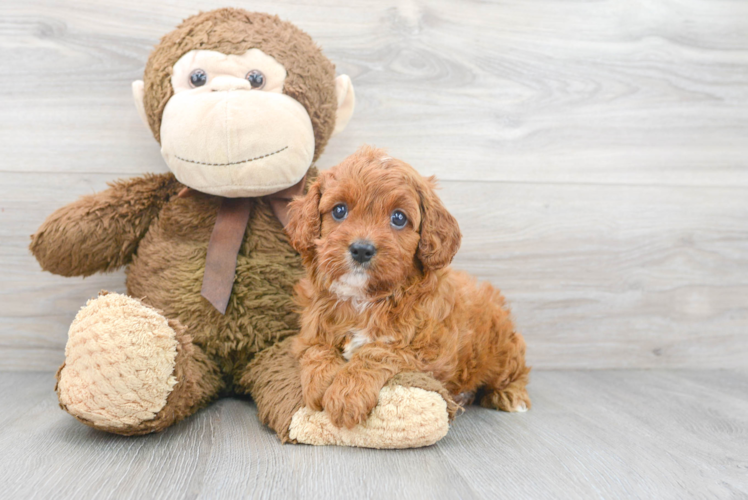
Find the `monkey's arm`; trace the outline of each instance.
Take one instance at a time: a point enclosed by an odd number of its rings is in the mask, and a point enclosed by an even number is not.
[[[64,276],[87,276],[100,271],[111,271],[129,263],[141,239],[165,202],[182,188],[172,173],[155,175],[150,174],[140,177],[114,182],[109,189],[92,195],[85,196],[51,214],[31,238],[30,249],[44,270]]]
[[[260,421],[277,432],[282,442],[297,442],[316,445],[358,446],[372,448],[409,448],[427,446],[435,443],[447,434],[450,422],[459,409],[443,384],[428,374],[416,371],[404,372],[394,376],[380,392],[378,405],[368,422],[351,430],[342,430],[331,422],[327,412],[315,411],[304,406],[301,385],[299,364],[292,352],[293,337],[289,337],[258,353],[245,370],[240,385],[256,402]]]

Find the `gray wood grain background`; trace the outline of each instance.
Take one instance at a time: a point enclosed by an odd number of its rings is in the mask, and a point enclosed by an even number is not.
[[[433,447],[395,451],[279,444],[276,436],[258,422],[255,404],[243,400],[223,399],[164,432],[140,437],[117,436],[87,428],[59,409],[56,396],[50,389],[51,373],[0,373],[0,497],[16,500],[144,499],[401,499],[405,500],[588,499],[744,499],[748,494],[748,456],[748,374],[723,371],[668,370],[578,371],[567,370],[534,372],[531,385],[534,408],[525,414],[510,414],[472,406],[456,419],[447,436]]]
[[[713,0],[655,0],[369,1],[338,0],[281,2],[237,0],[232,5],[279,14],[310,33],[356,88],[358,107],[348,129],[332,140],[318,165],[329,168],[364,142],[388,148],[390,153],[441,179],[443,199],[460,221],[466,239],[455,264],[503,288],[529,345],[528,359],[537,368],[622,368],[745,367],[748,356],[748,2]],[[123,273],[71,280],[43,273],[27,251],[28,237],[52,210],[121,177],[166,170],[155,141],[140,122],[131,101],[130,82],[141,77],[146,58],[157,39],[190,14],[227,4],[223,0],[166,2],[143,0],[2,0],[0,10],[0,370],[51,370],[62,360],[67,328],[78,308],[101,288],[123,291]]]

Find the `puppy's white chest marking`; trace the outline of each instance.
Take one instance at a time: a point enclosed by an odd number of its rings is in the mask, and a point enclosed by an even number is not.
[[[348,362],[355,352],[360,348],[372,341],[366,331],[355,331],[346,344],[343,352],[343,356]]]
[[[365,345],[374,341],[369,335],[366,330],[356,330],[348,340],[344,347],[343,356],[348,362],[356,351]],[[389,336],[384,336],[377,339],[379,342],[390,343],[394,342],[394,338]]]
[[[350,300],[355,309],[359,312],[363,312],[369,304],[366,293],[366,289],[368,282],[368,277],[366,273],[348,272],[333,282],[330,286],[330,291],[336,295],[340,300],[345,301]]]

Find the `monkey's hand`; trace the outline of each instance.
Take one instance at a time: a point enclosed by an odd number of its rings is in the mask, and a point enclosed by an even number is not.
[[[335,425],[327,411],[317,412],[307,407],[300,408],[293,416],[287,437],[297,442],[315,445],[333,445],[391,449],[396,448],[410,448],[428,446],[438,441],[447,434],[450,421],[459,409],[444,386],[428,374],[416,372],[405,372],[392,378],[379,393],[377,404],[366,420],[350,429]]]
[[[110,188],[102,192],[86,196],[53,212],[31,238],[30,249],[44,270],[64,276],[87,276],[99,271],[111,271],[129,263],[141,239],[165,202],[182,188],[171,173],[156,175],[148,175],[112,183]]]

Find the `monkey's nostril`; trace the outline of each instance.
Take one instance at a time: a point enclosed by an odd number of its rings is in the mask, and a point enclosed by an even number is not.
[[[357,241],[349,246],[349,251],[353,259],[357,262],[363,264],[370,261],[376,253],[376,247],[368,241]]]

